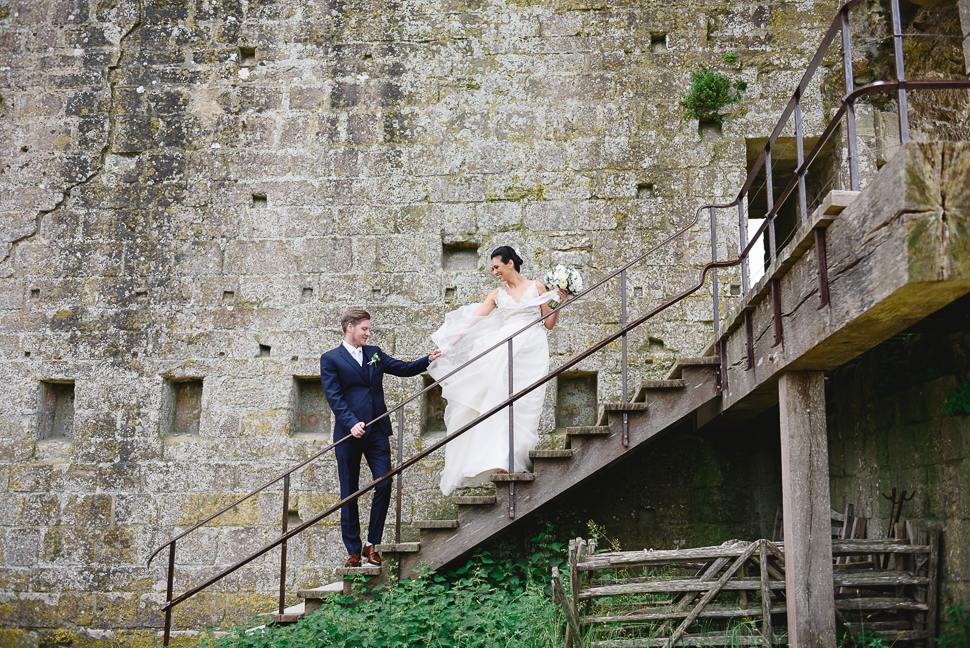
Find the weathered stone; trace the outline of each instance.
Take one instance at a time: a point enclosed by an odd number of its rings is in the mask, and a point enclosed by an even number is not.
[[[326,444],[326,430],[293,437],[297,379],[315,380],[319,353],[340,343],[339,315],[347,307],[366,307],[375,315],[375,343],[406,360],[431,351],[429,336],[449,309],[482,299],[495,286],[484,256],[500,244],[517,246],[531,279],[559,261],[578,265],[590,284],[687,220],[699,204],[733,193],[745,171],[744,137],[766,137],[830,17],[825,9],[794,7],[756,13],[736,2],[724,7],[706,0],[668,7],[586,1],[491,4],[476,0],[449,0],[433,10],[387,4],[332,6],[291,0],[160,2],[24,2],[3,22],[0,45],[11,63],[0,71],[0,147],[6,156],[0,190],[0,413],[0,524],[3,528],[2,616],[14,625],[75,623],[96,631],[119,629],[118,642],[155,642],[164,557],[145,570],[146,555],[169,536]],[[713,48],[740,53],[740,62],[728,66],[717,53],[708,64],[752,84],[717,139],[700,139],[695,124],[677,119],[688,71]],[[278,528],[279,492],[227,515],[215,528],[225,532],[185,546],[184,558],[200,565],[179,575],[179,587],[202,578]],[[677,351],[693,352],[708,341],[710,301],[698,297],[650,330],[666,347],[633,337],[635,371],[659,378]],[[273,575],[257,569],[177,610],[179,628],[244,619],[273,603]],[[630,306],[643,311],[680,287],[709,256],[705,228],[657,256],[630,281],[642,291]],[[554,366],[616,328],[615,290],[563,317],[550,339]],[[77,396],[73,439],[37,440],[39,382],[74,381]],[[336,502],[335,466],[329,456],[293,480],[302,519]],[[334,517],[321,525],[295,579],[328,578],[343,559]],[[203,378],[204,388],[189,411],[193,436],[172,438],[166,391],[181,380]],[[434,483],[435,458],[407,480],[405,520],[442,508]],[[597,400],[616,400],[619,388],[618,350],[612,346],[579,367],[597,374]],[[403,399],[423,383],[420,378],[386,382],[390,399]],[[820,131],[820,94],[813,89],[807,98],[806,129]],[[913,447],[922,456],[955,457],[959,443]],[[680,499],[653,513],[685,530]],[[418,407],[408,409],[406,443],[420,444]],[[60,592],[60,599],[11,599],[9,593],[42,590]],[[21,531],[43,541],[6,558]],[[724,256],[737,226],[733,216],[721,222]],[[551,394],[540,432],[556,426]],[[679,530],[641,537],[673,543]],[[874,170],[878,154],[865,151],[860,164]]]

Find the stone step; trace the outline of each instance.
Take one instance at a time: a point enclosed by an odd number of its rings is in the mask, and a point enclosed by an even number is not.
[[[628,402],[624,403],[607,403],[603,404],[603,408],[604,412],[643,412],[648,411],[649,407],[648,404],[641,402]]]
[[[343,581],[338,581],[321,587],[309,589],[298,590],[297,595],[305,599],[304,604],[304,612],[308,614],[320,608],[326,600],[336,595],[345,593],[345,585]]]
[[[530,482],[535,481],[535,473],[512,473],[510,474],[494,474],[489,476],[490,481],[498,483],[513,482]]]
[[[459,520],[417,520],[411,522],[412,527],[419,529],[454,529],[459,527]]]
[[[404,543],[378,544],[376,548],[379,553],[412,553],[420,551],[420,542],[406,542]]]
[[[530,459],[553,459],[572,458],[572,449],[555,449],[553,450],[530,450],[529,455]]]
[[[299,603],[299,604],[286,608],[282,614],[278,612],[263,613],[257,616],[264,618],[267,624],[282,625],[286,625],[295,623],[305,617],[305,603]]]
[[[705,356],[701,357],[696,357],[678,358],[668,375],[666,380],[677,379],[681,379],[683,374],[683,368],[689,367],[716,366],[720,364],[720,358],[717,356]]]
[[[646,380],[641,383],[641,389],[678,389],[686,387],[686,381],[682,379],[670,379],[668,380]]]
[[[454,496],[452,499],[453,503],[460,506],[488,506],[496,504],[496,496]]]
[[[337,581],[327,585],[315,588],[297,590],[297,596],[306,599],[324,599],[342,593],[344,585],[342,581]]]
[[[653,390],[655,391],[677,389],[681,389],[686,387],[686,381],[682,379],[674,379],[672,380],[648,380],[642,382],[638,391],[633,400],[635,402],[645,402],[647,392]]]
[[[576,427],[567,427],[566,432],[567,436],[603,435],[610,435],[610,430],[609,426],[578,426]]]
[[[368,564],[363,564],[359,567],[340,567],[335,570],[335,575],[343,577],[362,575],[367,576],[378,576],[382,574],[382,567]]]

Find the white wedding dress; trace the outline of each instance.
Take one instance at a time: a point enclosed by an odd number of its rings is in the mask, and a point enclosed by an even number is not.
[[[488,316],[473,316],[478,304],[469,305],[447,314],[445,322],[432,338],[446,353],[429,367],[429,372],[436,380],[541,317],[540,305],[556,296],[555,290],[539,296],[536,282],[532,282],[519,301],[504,286],[498,288],[497,307]],[[506,407],[445,445],[445,465],[439,486],[446,496],[457,487],[489,484],[488,476],[500,470],[509,470],[509,415]],[[508,361],[508,345],[504,344],[444,381],[441,386],[447,404],[444,416],[448,435],[509,398]],[[513,339],[513,388],[516,393],[548,374],[549,354],[546,328],[539,322]],[[538,444],[538,426],[545,395],[545,384],[513,403],[514,427],[514,472],[532,471],[529,451]]]

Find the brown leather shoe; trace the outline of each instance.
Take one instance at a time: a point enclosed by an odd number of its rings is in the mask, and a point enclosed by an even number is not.
[[[350,555],[344,566],[347,567],[360,567],[361,565],[360,559],[362,555],[359,553],[355,553]]]
[[[374,545],[364,545],[363,552],[366,556],[369,563],[373,565],[380,566],[382,563],[381,557],[378,554]]]

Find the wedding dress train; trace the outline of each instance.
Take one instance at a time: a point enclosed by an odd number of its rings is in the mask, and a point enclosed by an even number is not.
[[[554,290],[540,296],[533,281],[519,301],[503,286],[499,288],[495,309],[486,316],[473,316],[478,304],[466,306],[447,314],[444,325],[431,337],[439,347],[447,352],[429,367],[429,372],[436,380],[524,327],[541,316],[540,305],[556,296]],[[489,484],[488,476],[500,470],[509,470],[509,415],[506,407],[445,445],[445,465],[439,486],[446,496],[457,487]],[[508,345],[504,344],[440,384],[447,404],[444,416],[449,435],[509,397],[508,361]],[[539,322],[513,339],[513,388],[516,393],[548,374],[549,354],[546,328]],[[534,390],[514,403],[514,465],[511,472],[530,471],[533,467],[528,452],[538,444],[538,426],[545,395],[545,385]]]

